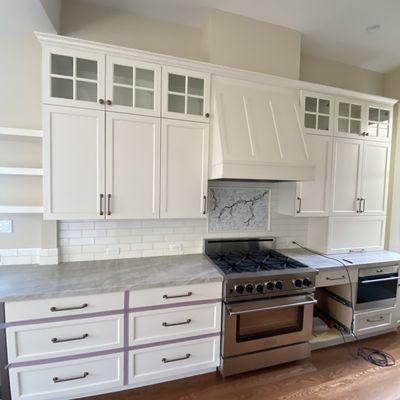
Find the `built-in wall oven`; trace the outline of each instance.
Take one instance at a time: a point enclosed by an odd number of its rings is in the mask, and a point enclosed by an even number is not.
[[[398,273],[399,265],[393,265],[393,266],[362,269],[359,270],[358,285],[357,293],[356,310],[366,310],[378,308],[393,307],[396,303],[399,274]]]

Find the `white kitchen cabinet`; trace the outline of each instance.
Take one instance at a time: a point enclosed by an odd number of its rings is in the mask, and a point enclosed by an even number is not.
[[[206,214],[207,198],[208,160],[208,153],[209,131],[208,124],[185,121],[163,119],[162,123],[161,144],[161,207],[160,214],[161,218],[205,218]]]
[[[367,103],[367,114],[366,116],[367,120],[366,139],[378,141],[390,142],[392,129],[392,113],[393,109],[392,107],[388,107],[378,103]]]
[[[278,183],[279,201],[279,213],[300,217],[312,217],[329,216],[329,205],[331,182],[332,149],[333,137],[307,134],[306,139],[307,147],[310,154],[310,158],[315,165],[315,180],[294,183],[290,182]]]
[[[209,117],[209,112],[210,74],[172,67],[163,67],[162,70],[163,77],[162,82],[162,117],[201,122],[207,122]]]
[[[107,112],[106,117],[106,219],[138,218],[158,218],[159,214],[160,174],[160,122],[159,118]]]
[[[104,219],[105,171],[105,124],[103,111],[57,106],[43,106],[44,142],[44,219]]]
[[[302,107],[304,111],[304,128],[306,133],[333,136],[334,114],[334,99],[328,95],[312,92],[302,91],[301,99]]]
[[[79,107],[104,110],[105,90],[105,55],[98,53],[65,48],[66,47],[45,47],[43,53],[43,70],[42,89],[43,103],[48,104]]]
[[[161,66],[157,64],[146,63],[137,61],[130,58],[123,58],[112,56],[107,56],[106,61],[106,107],[108,111],[129,113],[153,116],[160,116],[161,74]]]
[[[360,202],[360,181],[362,164],[363,146],[363,142],[359,140],[339,138],[335,138],[333,146],[333,161],[331,209],[333,215],[357,215],[359,210]]]
[[[366,107],[364,102],[353,99],[337,98],[335,106],[335,136],[339,136],[347,138],[361,138],[365,137],[366,127]]]

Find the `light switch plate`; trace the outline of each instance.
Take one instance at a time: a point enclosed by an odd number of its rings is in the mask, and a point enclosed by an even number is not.
[[[12,220],[0,220],[0,233],[12,233]]]

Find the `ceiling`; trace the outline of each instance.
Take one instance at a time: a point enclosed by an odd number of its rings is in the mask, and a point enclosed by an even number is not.
[[[298,30],[302,33],[302,51],[307,54],[337,61],[381,72],[386,72],[400,65],[400,26],[399,22],[400,8],[400,0],[263,0],[83,0],[87,3],[96,4],[121,10],[125,12],[131,12],[151,18],[198,27],[202,26],[206,20],[210,9],[215,8]],[[366,27],[376,24],[381,25],[380,31],[373,33],[367,33]]]

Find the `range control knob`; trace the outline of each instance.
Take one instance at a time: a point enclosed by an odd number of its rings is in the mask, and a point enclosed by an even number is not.
[[[246,284],[245,288],[246,290],[247,291],[245,292],[252,293],[254,288],[253,284]]]
[[[300,279],[297,279],[293,280],[294,287],[295,285],[297,288],[301,288],[303,284],[303,281]]]
[[[259,293],[263,293],[264,287],[264,285],[262,284],[257,284],[256,287],[256,291]]]
[[[302,283],[303,283],[304,286],[308,287],[312,285],[312,281],[308,278],[304,278]]]
[[[266,285],[267,290],[268,290],[272,291],[274,288],[274,283],[272,282],[267,282]]]
[[[276,289],[281,290],[283,289],[283,285],[282,281],[276,281],[275,284]]]
[[[239,284],[235,286],[235,289],[236,293],[241,294],[244,292],[244,286],[240,284]]]

